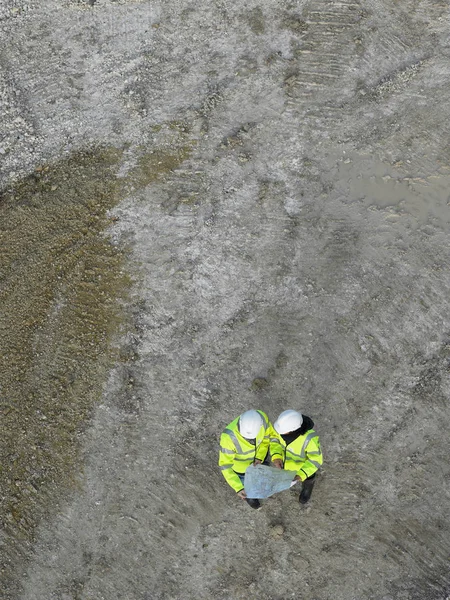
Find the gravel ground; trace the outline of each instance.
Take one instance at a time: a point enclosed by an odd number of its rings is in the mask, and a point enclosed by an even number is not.
[[[450,362],[450,144],[450,12],[447,2],[436,0],[252,0],[248,2],[168,0],[4,0],[0,6],[0,307],[0,434],[0,571],[2,600],[449,600],[450,592],[449,366]],[[253,407],[266,411],[273,420],[285,408],[301,409],[315,420],[326,455],[309,507],[300,507],[293,489],[266,500],[258,513],[236,498],[216,467],[219,433],[238,413]]]

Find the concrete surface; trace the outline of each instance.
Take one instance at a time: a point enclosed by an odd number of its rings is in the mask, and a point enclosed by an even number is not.
[[[450,357],[449,199],[450,169],[450,12],[447,2],[436,0],[294,0],[208,1],[4,0],[0,7],[0,158],[3,205],[15,226],[2,226],[7,245],[18,249],[29,224],[46,216],[46,236],[30,235],[29,242],[8,264],[0,257],[8,316],[17,313],[32,288],[18,285],[35,268],[22,266],[34,257],[43,278],[57,264],[46,303],[30,302],[23,352],[15,372],[6,358],[0,390],[3,420],[0,556],[4,600],[240,600],[448,600],[450,593],[449,363]],[[308,508],[300,507],[293,490],[268,500],[258,513],[236,498],[216,467],[218,438],[224,425],[250,407],[265,409],[273,420],[284,408],[299,408],[315,420],[325,452],[325,464]],[[101,242],[89,245],[89,257],[108,255],[105,243],[126,255],[115,263],[96,262],[95,281],[115,268],[127,270],[131,281],[89,290],[95,306],[114,304],[122,315],[111,329],[91,318],[92,341],[70,320],[88,313],[62,310],[77,303],[87,267],[84,253],[70,263],[72,245],[54,246],[47,208],[55,192],[55,230],[66,221],[63,200],[90,209],[82,230]],[[54,355],[66,383],[51,384]],[[14,331],[4,322],[1,343],[10,349]],[[85,338],[97,351],[85,356],[82,350]],[[28,463],[31,440],[38,467]],[[52,445],[54,434],[66,442]]]

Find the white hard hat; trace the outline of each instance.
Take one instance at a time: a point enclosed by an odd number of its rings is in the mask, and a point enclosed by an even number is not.
[[[255,410],[249,410],[242,414],[239,419],[239,431],[241,435],[245,438],[250,439],[255,439],[259,431],[263,424],[263,419],[261,415]]]
[[[300,412],[290,409],[289,409],[282,412],[277,419],[274,424],[274,428],[278,434],[285,434],[296,430],[302,425],[303,419],[302,415]]]

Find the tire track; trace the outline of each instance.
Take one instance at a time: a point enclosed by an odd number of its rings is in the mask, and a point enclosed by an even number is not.
[[[359,3],[337,3],[329,1],[316,1],[309,5],[302,17],[305,31],[301,35],[301,39],[296,40],[297,47],[295,53],[296,57],[285,80],[285,90],[288,97],[287,108],[296,111],[304,109],[307,101],[313,101],[322,104],[321,97],[325,99],[328,89],[332,88],[335,92],[336,81],[346,76],[351,66],[358,58],[358,53],[353,39],[358,28],[362,17],[361,7]]]

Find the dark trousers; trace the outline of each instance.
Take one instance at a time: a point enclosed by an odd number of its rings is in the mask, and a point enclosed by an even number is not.
[[[302,503],[306,503],[310,499],[315,481],[316,475],[316,473],[315,473],[302,482],[302,489],[300,493],[299,500]]]

